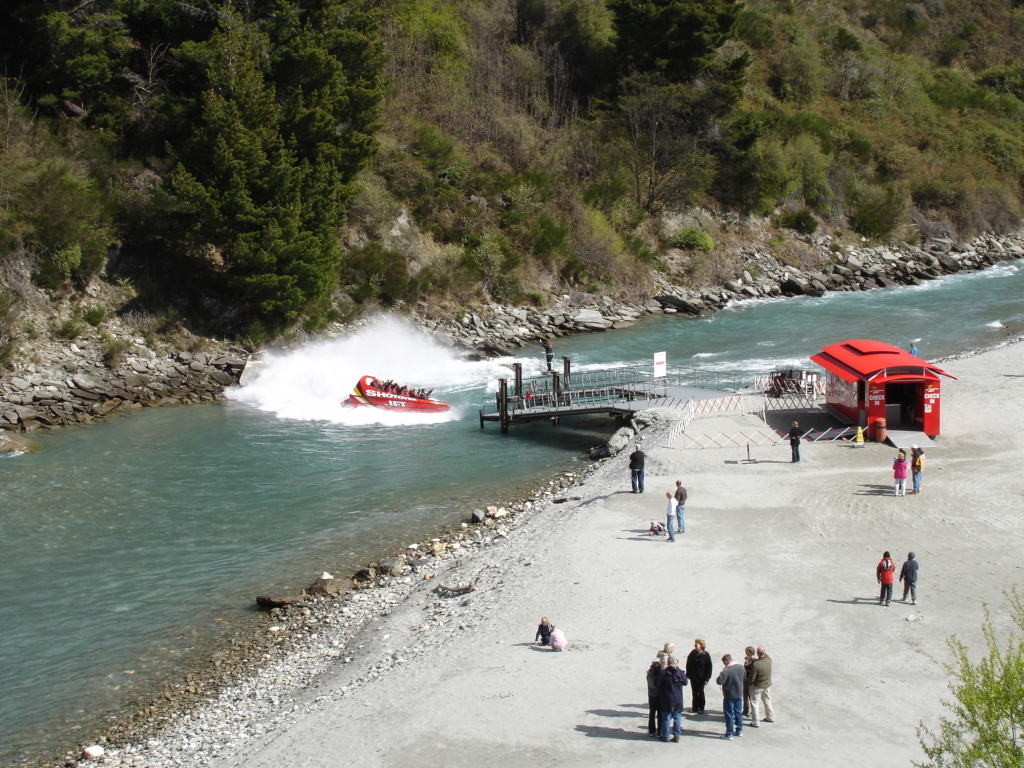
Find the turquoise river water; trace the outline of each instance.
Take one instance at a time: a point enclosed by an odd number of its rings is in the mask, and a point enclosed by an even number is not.
[[[471,508],[508,497],[584,460],[584,450],[613,429],[607,418],[515,427],[508,437],[478,426],[477,409],[516,359],[524,362],[527,376],[540,370],[540,347],[507,358],[471,363],[429,340],[400,320],[384,316],[352,336],[269,356],[252,382],[231,391],[223,404],[144,411],[88,426],[35,434],[43,449],[37,454],[0,458],[0,717],[0,764],[89,736],[94,726],[161,679],[175,676],[252,618],[253,595],[300,589],[324,569],[345,576],[375,557],[465,518]],[[810,367],[807,358],[826,344],[850,338],[874,338],[905,346],[916,339],[922,356],[932,359],[992,345],[1024,332],[1024,262],[1015,262],[910,287],[786,300],[744,302],[707,318],[651,317],[628,329],[555,340],[556,356],[571,355],[575,370],[647,363],[655,351],[666,350],[670,364],[745,376],[782,367]],[[341,408],[339,402],[363,373],[435,388],[435,395],[455,405],[448,416],[404,416]]]

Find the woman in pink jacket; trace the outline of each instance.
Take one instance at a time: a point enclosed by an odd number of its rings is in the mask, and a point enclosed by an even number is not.
[[[909,467],[905,450],[900,448],[898,454],[893,463],[893,468],[895,483],[894,495],[906,496],[906,482],[908,475]]]

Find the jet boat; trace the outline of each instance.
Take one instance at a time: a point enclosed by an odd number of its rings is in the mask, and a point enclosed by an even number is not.
[[[411,389],[397,386],[387,387],[373,376],[363,376],[355,386],[343,404],[350,407],[370,406],[387,410],[400,409],[407,411],[430,413],[447,411],[451,408],[448,404],[430,397],[416,396]]]

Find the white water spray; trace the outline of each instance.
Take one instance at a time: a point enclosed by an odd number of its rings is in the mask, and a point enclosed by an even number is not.
[[[226,391],[230,399],[246,403],[284,419],[328,422],[349,425],[383,424],[392,425],[435,423],[459,419],[459,407],[477,407],[486,385],[501,377],[511,377],[513,357],[473,362],[464,359],[406,321],[394,316],[380,314],[353,335],[311,343],[296,349],[267,353],[258,367],[245,377],[245,384]],[[429,414],[371,408],[349,408],[341,404],[364,374],[393,380],[408,386],[433,389],[433,397],[453,404],[450,412]],[[539,372],[540,360],[523,358],[525,376]]]

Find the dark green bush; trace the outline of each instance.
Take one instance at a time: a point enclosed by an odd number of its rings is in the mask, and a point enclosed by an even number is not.
[[[19,315],[19,303],[16,297],[0,287],[0,368],[8,367],[13,356],[15,346],[14,341],[14,336]]]
[[[563,252],[569,243],[569,227],[556,221],[549,214],[543,213],[535,220],[529,230],[528,239],[531,251],[537,256],[545,260],[549,259],[552,254]]]
[[[784,212],[780,218],[780,224],[784,227],[805,234],[812,234],[818,229],[818,223],[812,212],[809,208],[805,207],[797,210]]]
[[[901,194],[893,187],[869,187],[859,191],[854,197],[854,206],[849,218],[851,227],[860,234],[873,239],[883,239],[892,233],[901,221],[905,208],[905,201]]]
[[[774,23],[771,17],[761,12],[751,9],[745,9],[738,14],[734,30],[734,35],[754,49],[759,50],[768,49],[774,40]]]
[[[356,301],[363,302],[369,299],[376,299],[386,304],[390,304],[410,298],[409,292],[410,282],[406,257],[402,253],[387,249],[374,241],[349,252],[342,259],[340,275],[340,283]]]

